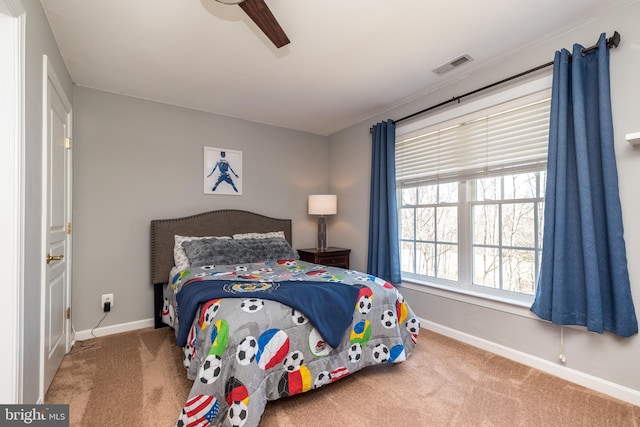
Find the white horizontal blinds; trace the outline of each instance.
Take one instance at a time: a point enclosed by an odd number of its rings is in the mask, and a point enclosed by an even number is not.
[[[462,180],[535,168],[545,164],[547,155],[550,101],[545,92],[544,97],[539,94],[533,98],[529,97],[469,115],[412,132],[396,142],[396,176],[398,185],[405,186],[414,184],[438,181]]]

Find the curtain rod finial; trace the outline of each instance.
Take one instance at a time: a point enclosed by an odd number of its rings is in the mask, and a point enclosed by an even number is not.
[[[616,31],[614,31],[614,34],[607,40],[607,44],[609,48],[611,48],[618,47],[618,46],[620,42],[621,38],[620,34]]]

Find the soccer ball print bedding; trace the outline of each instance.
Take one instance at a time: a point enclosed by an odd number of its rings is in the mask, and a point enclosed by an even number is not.
[[[229,298],[218,298],[204,302],[192,320],[178,319],[191,324],[186,344],[183,348],[187,375],[194,383],[176,426],[254,426],[258,424],[267,401],[302,393],[331,383],[370,365],[402,362],[409,356],[416,343],[419,330],[419,321],[398,290],[382,279],[354,271],[322,266],[294,260],[285,260],[280,262],[247,264],[239,266],[207,266],[206,270],[198,267],[178,273],[179,277],[166,292],[165,307],[179,318],[181,307],[176,304],[175,294],[192,280],[223,278],[227,280],[241,275],[263,283],[276,283],[287,280],[336,282],[358,287],[357,297],[352,301],[353,319],[335,348],[329,345],[302,310],[294,309],[275,300],[235,295]],[[244,279],[238,279],[241,284],[234,289],[247,288]],[[250,286],[266,289],[270,286]],[[335,304],[332,300],[323,304]]]

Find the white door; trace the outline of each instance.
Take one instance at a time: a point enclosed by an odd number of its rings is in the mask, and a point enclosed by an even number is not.
[[[63,356],[69,351],[69,321],[68,317],[70,284],[71,228],[71,107],[60,87],[45,57],[46,82],[45,107],[43,111],[45,115],[43,165],[43,228],[44,250],[43,317],[43,396],[45,395],[62,361]]]

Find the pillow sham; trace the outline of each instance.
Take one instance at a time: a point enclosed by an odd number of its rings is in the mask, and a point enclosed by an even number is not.
[[[195,267],[207,265],[222,265],[239,264],[255,262],[259,259],[258,255],[254,253],[252,249],[237,242],[231,239],[217,239],[206,239],[187,241],[183,242],[182,245],[189,262],[190,266]]]
[[[252,262],[267,261],[274,261],[286,259],[297,259],[297,253],[284,238],[277,237],[275,238],[263,238],[243,238],[236,241],[241,245],[251,250],[257,258]]]
[[[284,231],[274,231],[276,232],[256,233],[252,233],[234,234],[232,238],[238,240],[247,239],[259,239],[280,238],[285,239]]]
[[[182,245],[183,242],[188,241],[207,239],[231,239],[231,236],[190,236],[174,235],[174,264],[180,271],[188,268],[190,264]]]

